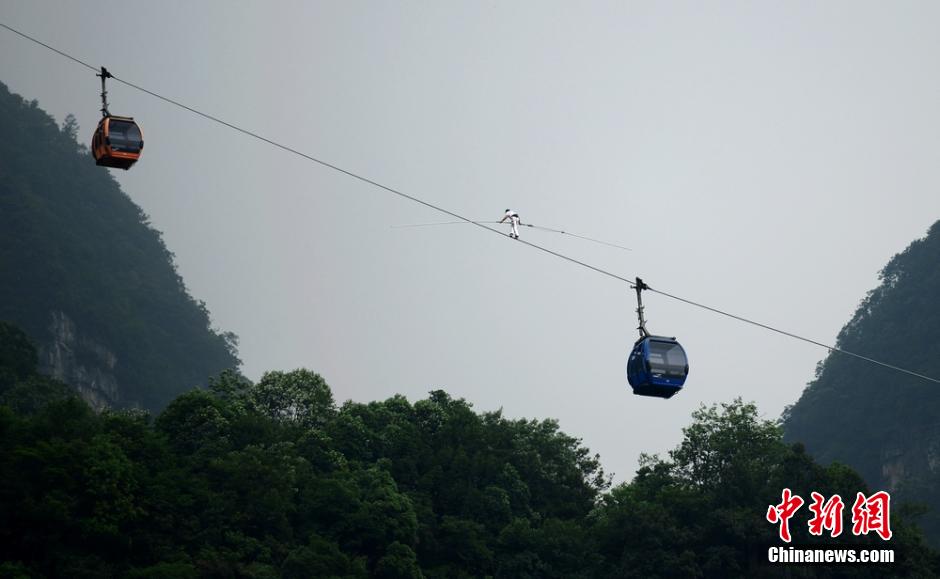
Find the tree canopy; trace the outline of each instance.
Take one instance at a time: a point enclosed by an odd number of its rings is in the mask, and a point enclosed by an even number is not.
[[[773,567],[766,562],[766,548],[780,543],[776,528],[764,518],[785,487],[808,497],[811,491],[850,497],[866,488],[860,477],[845,466],[820,467],[799,447],[784,444],[778,424],[760,419],[754,406],[740,401],[697,410],[681,444],[666,459],[646,455],[634,480],[612,488],[595,455],[551,420],[508,419],[499,412],[475,412],[469,403],[438,390],[413,403],[398,395],[381,402],[336,404],[324,379],[311,371],[270,372],[254,383],[229,370],[217,376],[208,388],[178,395],[156,418],[139,411],[94,412],[66,386],[22,368],[35,356],[24,333],[0,323],[0,373],[15,377],[0,388],[0,470],[17,475],[0,478],[0,577],[340,577],[426,578],[761,577],[936,576],[940,565],[900,509],[891,517],[898,562],[885,567]],[[871,538],[849,536],[826,541],[809,535],[804,519],[793,518],[794,543],[834,546],[871,545]]]

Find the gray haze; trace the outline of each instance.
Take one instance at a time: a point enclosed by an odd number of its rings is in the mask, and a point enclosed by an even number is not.
[[[0,0],[0,20],[128,80],[392,187],[477,219],[496,220],[510,206],[527,221],[631,246],[630,253],[524,228],[522,237],[623,275],[640,275],[653,287],[829,343],[876,280],[879,269],[940,217],[940,34],[937,2],[231,2],[64,2]],[[583,439],[620,481],[631,478],[640,452],[661,453],[675,446],[695,407],[743,396],[772,419],[797,398],[827,351],[658,296],[645,296],[650,331],[679,337],[692,359],[687,387],[670,401],[633,396],[625,378],[625,360],[636,335],[633,296],[627,285],[468,225],[392,230],[394,224],[449,220],[446,216],[258,142],[117,83],[111,84],[111,112],[135,116],[143,126],[147,149],[133,171],[112,173],[162,233],[193,296],[206,302],[216,327],[238,333],[245,373],[256,380],[266,370],[308,367],[324,375],[338,400],[370,401],[401,393],[414,400],[437,388],[512,417],[557,417],[564,430]],[[58,118],[74,112],[87,141],[99,116],[98,80],[91,71],[0,29],[0,81]]]

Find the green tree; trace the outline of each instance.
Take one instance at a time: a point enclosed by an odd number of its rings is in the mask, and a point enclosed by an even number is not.
[[[352,559],[340,550],[337,544],[318,535],[314,534],[310,537],[309,543],[291,552],[285,560],[281,568],[284,579],[305,579],[311,577],[321,577],[325,579],[340,579],[365,578],[367,574],[364,560],[359,558]]]
[[[935,555],[923,548],[922,540],[904,517],[894,516],[890,524],[899,531],[890,547],[909,554],[907,570],[884,564],[864,568],[816,567],[793,571],[790,567],[770,566],[766,559],[766,548],[780,544],[776,528],[765,520],[768,507],[780,502],[783,487],[808,500],[813,490],[829,498],[834,494],[853,501],[856,492],[869,492],[860,477],[842,465],[821,468],[797,445],[785,445],[777,422],[760,419],[755,406],[738,401],[697,410],[681,444],[669,454],[670,460],[645,456],[635,480],[611,491],[592,515],[594,534],[612,577],[786,577],[795,573],[808,577],[852,577],[933,576],[940,568]],[[837,539],[809,535],[806,509],[789,523],[794,544],[818,544],[822,547],[864,545],[867,538],[845,533]],[[843,527],[851,530],[850,507],[843,514]]]
[[[321,376],[310,371],[301,369],[286,373],[280,372],[267,372],[258,383],[248,390],[248,399],[253,410],[276,420],[294,424],[302,428],[321,428],[335,415],[335,407],[331,391]]]
[[[17,381],[23,380],[31,376],[35,375],[38,364],[38,358],[36,350],[26,334],[16,326],[0,321],[0,392],[11,386]]]
[[[423,579],[424,575],[418,565],[416,555],[410,547],[396,541],[389,545],[384,556],[376,564],[374,575],[377,579]]]

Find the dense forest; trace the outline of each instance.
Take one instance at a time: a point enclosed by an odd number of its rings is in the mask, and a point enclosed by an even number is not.
[[[921,523],[931,544],[940,544],[940,385],[834,353],[818,366],[816,378],[806,389],[800,399],[786,414],[785,430],[788,441],[802,441],[815,458],[824,463],[836,460],[850,465],[860,473],[871,486],[892,490],[898,499],[926,504],[929,508]],[[890,261],[880,273],[881,284],[867,295],[839,335],[837,345],[847,350],[881,360],[934,377],[940,375],[940,237],[940,221],[930,228],[926,237],[913,243]]]
[[[476,413],[469,403],[436,390],[414,404],[399,395],[382,402],[336,404],[321,376],[305,370],[267,373],[255,384],[228,370],[212,381],[209,388],[180,394],[156,418],[137,410],[95,412],[68,387],[35,372],[36,353],[23,331],[0,323],[0,471],[0,577],[116,577],[147,578],[225,577],[538,578],[638,577],[935,577],[940,571],[938,556],[927,548],[902,507],[893,509],[891,541],[845,533],[837,539],[810,536],[805,517],[791,520],[794,545],[891,547],[897,552],[894,565],[773,566],[767,562],[767,547],[780,545],[777,528],[765,519],[769,505],[779,503],[784,486],[808,498],[811,491],[848,497],[867,490],[861,478],[845,465],[817,465],[799,446],[785,445],[778,424],[760,419],[756,407],[739,401],[696,411],[681,444],[665,458],[645,456],[634,480],[612,488],[595,455],[549,420],[508,419],[499,412]]]
[[[34,102],[25,101],[0,82],[0,320],[13,321],[40,346],[40,362],[46,372],[64,379],[99,407],[114,406],[158,410],[177,395],[238,364],[235,335],[212,331],[207,308],[189,295],[158,232],[149,226],[146,214],[123,193],[108,171],[96,167],[86,147],[78,144],[75,120],[69,117],[61,128]]]

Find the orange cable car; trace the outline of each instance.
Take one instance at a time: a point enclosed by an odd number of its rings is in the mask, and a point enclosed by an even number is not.
[[[143,146],[142,133],[133,118],[109,115],[101,118],[92,140],[92,151],[97,165],[128,170],[140,157]]]
[[[111,115],[108,110],[106,98],[105,79],[113,77],[103,66],[99,75],[102,80],[102,100],[103,106],[101,110],[103,115],[93,136],[91,149],[97,165],[127,170],[139,160],[144,144],[141,130],[132,117],[124,117]]]

